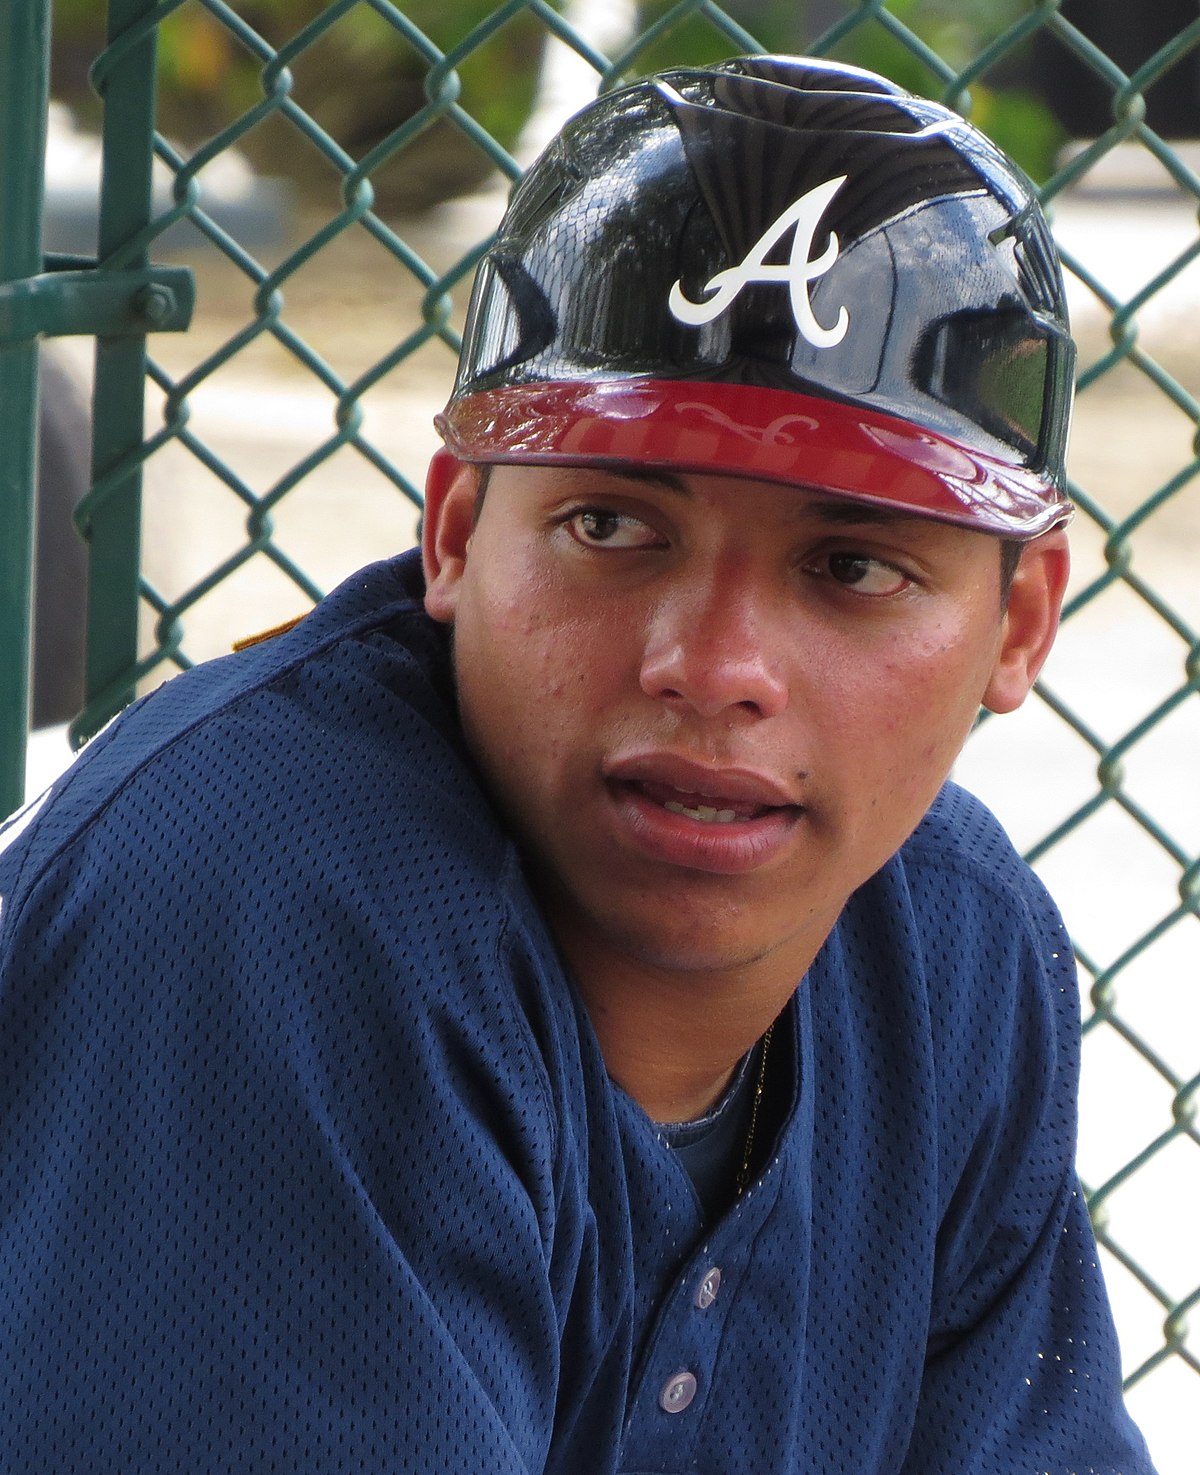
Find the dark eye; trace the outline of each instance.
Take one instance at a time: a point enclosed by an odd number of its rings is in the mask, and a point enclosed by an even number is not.
[[[900,570],[881,560],[860,553],[835,553],[828,557],[827,566],[829,574],[836,582],[862,595],[873,597],[884,597],[902,592],[911,582]]]
[[[602,508],[588,507],[574,512],[567,521],[567,526],[573,537],[584,545],[623,549],[648,547],[657,544],[659,538],[653,529],[636,517]]]

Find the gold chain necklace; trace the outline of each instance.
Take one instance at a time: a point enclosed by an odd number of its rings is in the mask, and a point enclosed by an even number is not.
[[[742,1162],[735,1181],[736,1194],[739,1198],[749,1185],[755,1140],[761,1101],[764,1093],[768,1056],[774,1026],[772,1023],[761,1038],[761,1049],[759,1067],[755,1085],[750,1120],[745,1142]]]

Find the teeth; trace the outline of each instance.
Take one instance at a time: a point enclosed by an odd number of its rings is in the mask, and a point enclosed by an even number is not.
[[[736,811],[729,809],[720,810],[707,806],[699,806],[691,808],[675,801],[667,801],[664,805],[665,809],[673,813],[683,815],[692,819],[706,822],[729,823],[737,818]]]

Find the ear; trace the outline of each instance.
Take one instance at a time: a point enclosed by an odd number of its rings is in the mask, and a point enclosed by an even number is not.
[[[427,474],[422,529],[422,559],[426,584],[425,607],[431,617],[445,624],[453,621],[459,589],[475,519],[475,507],[479,473],[477,467],[461,461],[445,448],[440,448],[432,457]]]
[[[1069,549],[1065,532],[1059,528],[1030,541],[1022,550],[1005,610],[1000,650],[983,699],[985,707],[996,713],[1011,712],[1021,705],[1031,689],[1054,642],[1070,570]]]

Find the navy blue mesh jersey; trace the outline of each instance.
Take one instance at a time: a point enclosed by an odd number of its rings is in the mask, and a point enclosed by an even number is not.
[[[706,1225],[687,1174],[645,1113],[607,1079],[596,1041],[524,882],[518,857],[474,780],[456,725],[445,634],[422,613],[419,565],[409,556],[360,572],[287,635],[181,676],[111,725],[44,799],[0,833],[0,1465],[7,1474],[398,1475],[701,1472],[705,1475],[1145,1475],[1150,1461],[1122,1406],[1114,1332],[1073,1167],[1079,1017],[1070,947],[1054,909],[989,814],[950,786],[901,852],[853,897],[777,1028],[788,1098],[762,1175],[728,1213]]]

